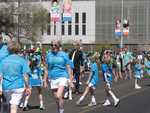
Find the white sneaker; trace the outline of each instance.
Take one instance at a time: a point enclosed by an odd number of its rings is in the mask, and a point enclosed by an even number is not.
[[[23,108],[23,103],[20,103],[19,107],[22,108]]]
[[[68,92],[69,91],[65,92],[64,97],[65,99],[68,98]]]
[[[117,107],[120,101],[119,99],[118,99],[114,101],[114,106]]]
[[[69,100],[72,100],[72,96],[69,96]]]
[[[76,105],[80,105],[81,103],[81,101],[79,99],[76,103]]]
[[[135,89],[141,89],[141,85],[140,87],[137,83],[135,86]]]
[[[108,106],[111,105],[110,101],[107,99],[104,103],[105,104],[101,104],[104,106]]]
[[[87,105],[90,107],[92,106],[96,106],[96,102],[91,102]]]

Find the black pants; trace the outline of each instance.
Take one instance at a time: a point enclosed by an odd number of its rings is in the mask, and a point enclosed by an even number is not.
[[[76,79],[75,88],[75,92],[79,92],[80,83],[79,85],[80,79],[80,72],[79,71],[75,71],[74,73],[75,81]]]

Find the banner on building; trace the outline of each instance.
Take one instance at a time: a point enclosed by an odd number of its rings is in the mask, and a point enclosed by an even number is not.
[[[121,27],[121,20],[120,19],[116,19],[115,26],[115,34],[116,38],[121,38],[122,34]]]
[[[51,21],[57,22],[60,21],[60,7],[59,0],[52,0],[51,5]]]
[[[124,19],[123,26],[123,35],[124,37],[128,37],[129,33],[129,20],[125,19]]]
[[[72,19],[72,0],[63,0],[63,21],[71,21]]]

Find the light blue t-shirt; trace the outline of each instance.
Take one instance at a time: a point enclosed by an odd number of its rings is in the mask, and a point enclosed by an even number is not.
[[[30,78],[30,82],[31,86],[41,86],[42,82],[41,79],[42,75],[42,71],[40,67],[35,67],[32,73]]]
[[[50,51],[47,55],[46,58],[46,63],[48,66],[48,75],[49,79],[53,79],[54,80],[59,78],[62,77],[68,78],[69,75],[68,74],[66,67],[66,65],[70,65],[70,61],[68,56],[65,52],[61,51],[60,51],[56,53],[54,53]]]
[[[136,63],[134,66],[134,72],[135,78],[137,76],[141,76],[141,72],[142,68],[141,65]]]
[[[9,53],[6,45],[3,45],[1,49],[0,50],[0,62],[7,56],[8,56]]]
[[[145,62],[144,63],[144,64],[146,68],[145,72],[146,71],[150,76],[150,61],[149,60]]]
[[[99,80],[99,76],[97,75],[99,75],[98,71],[98,67],[96,63],[92,63],[91,66],[91,70],[93,73],[92,78],[90,82],[91,83],[92,83],[95,87],[96,85]]]
[[[3,86],[3,90],[8,90],[22,88],[24,87],[24,76],[26,73],[30,73],[30,69],[28,64],[26,60],[19,56],[14,54],[13,54],[11,55],[10,55],[4,59],[2,61],[0,64],[0,73],[1,73],[3,77],[3,81],[2,86]]]
[[[112,75],[112,66],[109,65],[105,63],[103,63],[101,67],[102,69],[103,77],[104,81],[107,81],[112,82],[112,78],[113,80]],[[105,77],[104,74],[105,74],[108,73],[107,76],[109,73],[109,76]]]
[[[129,62],[133,60],[132,52],[126,52],[123,56],[123,66],[126,66]]]

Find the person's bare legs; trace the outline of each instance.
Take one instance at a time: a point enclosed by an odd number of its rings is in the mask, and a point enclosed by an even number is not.
[[[10,113],[17,113],[17,109],[18,109],[17,105],[12,104],[11,106],[10,104]]]
[[[76,103],[78,105],[82,102],[90,90],[90,88],[91,87],[87,86],[83,94],[82,95]]]
[[[58,109],[58,113],[64,113],[64,102],[63,98],[64,86],[59,86],[59,88],[57,89],[52,90],[52,92],[56,100],[56,102]]]

